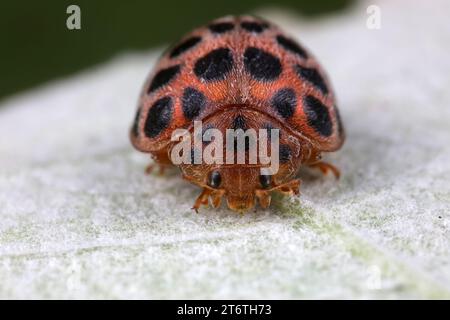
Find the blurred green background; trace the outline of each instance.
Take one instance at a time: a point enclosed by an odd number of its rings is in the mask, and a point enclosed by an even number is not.
[[[352,0],[324,0],[320,1],[302,0],[243,0],[155,1],[106,1],[102,0],[68,1],[63,0],[55,1],[3,1],[0,5],[1,18],[0,25],[0,35],[2,46],[0,52],[0,69],[2,73],[0,80],[0,98],[34,86],[43,82],[63,76],[104,61],[122,51],[146,49],[174,41],[192,28],[203,24],[214,18],[229,14],[249,13],[258,8],[269,7],[286,8],[303,15],[315,16],[343,9],[349,5]],[[81,9],[81,30],[67,30],[66,25],[67,14],[65,9],[71,4],[77,4]]]

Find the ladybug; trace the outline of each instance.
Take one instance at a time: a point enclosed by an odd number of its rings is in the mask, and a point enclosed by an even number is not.
[[[296,176],[300,167],[305,166],[319,169],[325,174],[330,171],[339,179],[339,170],[331,164],[321,161],[322,152],[336,151],[343,145],[345,134],[336,104],[335,97],[325,72],[310,52],[272,23],[263,19],[251,16],[228,16],[213,21],[203,27],[194,30],[163,54],[145,83],[138,101],[138,107],[130,133],[131,142],[136,149],[150,154],[160,169],[174,165],[170,154],[176,143],[171,137],[176,129],[185,129],[194,136],[194,123],[201,120],[203,128],[214,128],[224,133],[228,129],[263,129],[278,130],[279,136],[278,150],[279,160],[279,170],[273,174],[262,174],[261,164],[225,164],[188,162],[178,165],[185,179],[203,189],[193,206],[196,211],[203,205],[218,207],[224,197],[229,208],[238,212],[245,212],[257,204],[264,208],[270,206],[272,192],[294,195],[299,193],[300,181]],[[147,171],[153,169],[151,164]]]

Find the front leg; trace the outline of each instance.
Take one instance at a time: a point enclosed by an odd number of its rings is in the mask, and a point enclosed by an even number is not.
[[[172,164],[156,163],[151,163],[146,167],[145,172],[145,174],[150,175],[157,167],[158,169],[158,174],[160,175],[164,175],[165,170],[174,166]]]
[[[330,170],[332,172],[336,179],[339,179],[340,177],[340,170],[336,167],[326,162],[320,161],[312,164],[307,165],[311,168],[315,168],[319,169],[325,176]]]
[[[193,207],[191,208],[194,209],[198,214],[198,209],[203,205],[207,206],[208,204],[208,200],[211,193],[211,190],[207,188],[204,188],[202,192],[198,197],[195,202]]]
[[[208,206],[209,199],[211,196],[211,202],[213,207],[216,208],[220,206],[222,197],[225,193],[225,191],[221,189],[212,189],[205,185],[200,184],[200,183],[193,178],[189,176],[183,174],[183,178],[193,184],[198,185],[203,188],[202,192],[201,193],[197,198],[192,209],[194,209],[197,213],[199,208],[203,205]]]
[[[203,190],[196,200],[193,207],[191,208],[194,209],[198,214],[198,209],[203,205],[208,206],[209,201],[208,201],[211,196],[211,202],[213,207],[216,208],[220,206],[222,197],[224,195],[224,191],[222,190],[213,190],[207,187],[204,187]]]

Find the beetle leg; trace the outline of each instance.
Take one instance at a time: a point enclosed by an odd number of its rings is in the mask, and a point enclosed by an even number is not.
[[[222,197],[225,193],[225,190],[219,189],[214,189],[214,190],[208,187],[203,186],[200,184],[194,179],[189,176],[183,175],[183,179],[184,179],[203,188],[202,192],[196,200],[195,205],[194,203],[193,209],[198,212],[198,208],[199,209],[201,205],[203,205],[207,206],[209,197],[211,198],[211,203],[214,208],[216,208],[220,206]]]
[[[255,195],[256,193],[256,196],[259,200],[260,205],[262,208],[266,208],[270,206],[271,198],[271,196],[268,191],[264,190],[256,190]]]
[[[145,169],[145,174],[149,175],[150,174],[152,173],[155,167],[155,164],[153,163],[151,163],[147,165]]]
[[[220,206],[221,202],[221,200],[225,192],[224,190],[216,190],[211,193],[211,201],[214,208],[218,208]]]
[[[340,177],[340,170],[336,167],[326,162],[321,161],[308,165],[311,168],[315,168],[319,169],[325,176],[330,170],[332,172],[336,179],[339,179]]]
[[[163,150],[157,153],[152,155],[153,162],[149,164],[146,168],[145,173],[147,174],[151,174],[155,168],[159,168],[159,175],[163,175],[166,169],[167,169],[174,166],[170,158],[168,157],[167,152],[164,148]]]
[[[299,188],[301,183],[299,179],[294,179],[288,182],[277,186],[270,190],[281,192],[279,193],[290,195],[298,195],[299,193]]]
[[[194,209],[198,214],[198,209],[203,205],[207,206],[208,204],[208,199],[211,194],[212,191],[210,189],[206,188],[204,188],[202,192],[198,197],[195,202],[193,207],[191,208]]]
[[[163,176],[166,170],[166,169],[170,167],[170,165],[163,164],[159,163],[151,163],[146,167],[145,172],[145,174],[150,175],[157,167],[158,169],[158,174]]]

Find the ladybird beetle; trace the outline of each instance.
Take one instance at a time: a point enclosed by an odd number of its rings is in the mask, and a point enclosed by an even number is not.
[[[131,142],[136,149],[151,154],[155,162],[161,169],[174,165],[170,154],[176,143],[172,138],[173,131],[183,128],[193,135],[195,121],[202,121],[203,128],[214,128],[222,132],[229,128],[240,129],[279,129],[278,151],[279,157],[279,170],[272,174],[262,174],[261,164],[253,165],[247,164],[183,163],[178,165],[185,179],[203,188],[193,207],[196,211],[202,205],[220,206],[222,197],[226,199],[228,207],[235,211],[244,212],[255,206],[257,201],[263,209],[270,205],[271,193],[299,194],[300,180],[295,176],[301,166],[317,168],[325,174],[330,171],[338,178],[339,170],[331,164],[321,161],[321,153],[335,151],[341,147],[345,139],[344,130],[335,101],[335,97],[326,74],[311,53],[275,25],[263,19],[251,16],[228,16],[213,21],[207,25],[193,31],[164,53],[145,83],[138,101],[138,107],[130,133]]]

